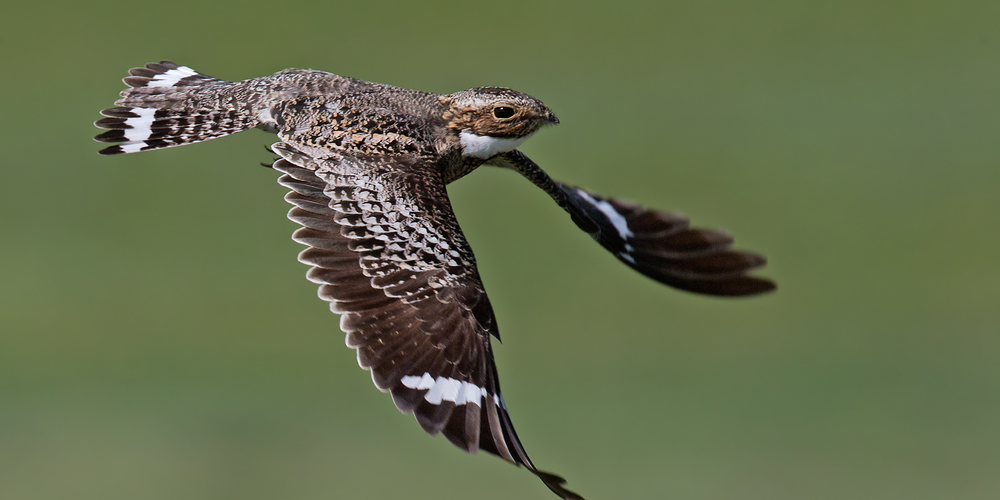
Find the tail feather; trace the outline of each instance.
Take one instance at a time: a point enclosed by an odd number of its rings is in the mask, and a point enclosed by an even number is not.
[[[211,83],[227,83],[226,81],[202,74],[186,66],[182,66],[170,61],[162,61],[158,63],[149,63],[142,67],[129,69],[130,76],[123,79],[124,83],[134,88],[148,87],[153,88],[162,88],[200,86]]]
[[[224,136],[256,126],[257,122],[254,116],[230,106],[225,108],[223,97],[233,89],[233,83],[202,74],[188,67],[168,61],[162,61],[129,70],[130,76],[122,80],[131,87],[121,92],[121,99],[115,102],[117,107],[106,109],[100,113],[106,117],[95,122],[96,127],[108,130],[94,137],[97,142],[119,143],[103,149],[98,153],[108,155],[151,150],[193,143]]]

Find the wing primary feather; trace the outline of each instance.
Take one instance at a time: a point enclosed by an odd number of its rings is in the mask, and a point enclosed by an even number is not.
[[[746,272],[766,264],[766,259],[759,254],[731,249],[733,238],[727,234],[716,230],[690,228],[688,219],[682,215],[648,209],[629,201],[605,197],[552,180],[539,166],[521,152],[516,150],[495,156],[487,163],[516,171],[544,190],[561,207],[569,213],[574,223],[625,264],[646,276],[669,286],[692,292],[718,296],[752,296],[776,290],[776,284],[770,280],[745,274]]]
[[[278,182],[291,190],[284,198],[293,205],[287,217],[302,226],[293,233],[294,240],[307,246],[298,259],[311,267],[306,277],[319,285],[319,294],[340,317],[346,345],[357,350],[358,364],[369,372],[377,389],[389,392],[399,411],[412,414],[428,434],[444,434],[449,441],[470,453],[482,449],[517,465],[525,466],[557,494],[567,499],[581,498],[561,486],[565,482],[561,477],[537,470],[525,453],[503,404],[489,337],[499,337],[496,319],[475,267],[475,260],[451,210],[440,171],[425,159],[413,157],[351,156],[333,152],[321,158],[309,157],[305,149],[282,141],[270,149],[280,157],[272,167],[283,173]]]

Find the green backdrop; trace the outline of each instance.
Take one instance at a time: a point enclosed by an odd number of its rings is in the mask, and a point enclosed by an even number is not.
[[[91,123],[116,97],[128,68],[167,58],[220,78],[238,80],[303,66],[442,94],[479,85],[511,86],[542,99],[562,119],[521,148],[559,180],[690,215],[697,225],[728,229],[741,247],[765,252],[780,290],[771,296],[742,300],[704,298],[667,289],[628,270],[581,232],[545,195],[512,173],[485,168],[451,186],[456,211],[477,254],[506,344],[495,347],[508,406],[524,444],[539,467],[560,473],[586,498],[755,499],[1000,499],[1000,258],[1000,86],[1000,2],[852,1],[473,2],[53,2],[44,0],[0,5],[0,141],[0,499],[554,499],[534,477],[486,454],[469,457],[440,437],[431,438],[372,386],[298,261],[276,172],[259,166],[273,137],[258,131],[178,149],[100,158]]]

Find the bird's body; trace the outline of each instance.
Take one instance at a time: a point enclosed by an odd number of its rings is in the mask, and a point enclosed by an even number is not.
[[[603,197],[556,182],[515,148],[543,126],[559,122],[541,101],[508,88],[484,87],[443,95],[399,88],[312,70],[285,70],[274,75],[237,82],[216,79],[167,61],[131,70],[121,99],[95,125],[111,130],[96,137],[99,141],[120,143],[101,150],[103,154],[129,153],[197,142],[256,127],[277,134],[281,141],[271,147],[279,157],[271,166],[284,173],[278,181],[292,191],[285,198],[295,206],[288,216],[302,225],[293,238],[308,247],[298,258],[312,267],[306,276],[320,285],[319,294],[340,317],[347,344],[357,350],[359,364],[370,371],[376,387],[391,394],[399,410],[413,413],[426,432],[444,434],[451,442],[472,453],[480,448],[531,470],[562,498],[580,498],[565,488],[560,477],[537,470],[521,446],[503,402],[489,338],[500,334],[478,272],[475,258],[453,214],[445,185],[486,164],[515,170],[546,191],[584,229],[625,264],[660,282],[686,290],[715,295],[750,295],[774,289],[772,282],[745,274],[765,261],[758,255],[728,249],[732,240],[722,233],[689,228],[686,218]]]

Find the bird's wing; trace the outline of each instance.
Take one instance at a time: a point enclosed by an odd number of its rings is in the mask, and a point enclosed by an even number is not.
[[[403,413],[412,412],[424,430],[433,435],[441,432],[454,444],[470,453],[481,449],[532,470],[555,493],[567,499],[581,498],[563,487],[563,478],[537,470],[526,454],[516,434],[503,401],[489,337],[498,335],[495,317],[477,271],[474,256],[454,216],[439,169],[432,158],[411,154],[387,154],[351,153],[291,142],[287,137],[272,148],[280,157],[272,166],[283,173],[278,182],[292,191],[285,198],[294,205],[288,217],[304,227],[294,232],[293,239],[309,247],[298,256],[300,261],[312,267],[306,276],[320,285],[319,294],[341,318],[340,323],[348,346],[357,350],[359,366],[369,371],[378,389],[391,393],[394,403]]]
[[[539,166],[521,152],[516,150],[493,157],[488,163],[517,171],[547,192],[571,217],[576,224],[628,266],[657,281],[682,290],[711,295],[726,296],[754,295],[775,290],[774,281],[746,274],[751,270],[766,264],[766,258],[760,254],[732,249],[733,237],[716,230],[691,228],[689,220],[682,215],[646,208],[629,201],[605,197],[552,180]]]

